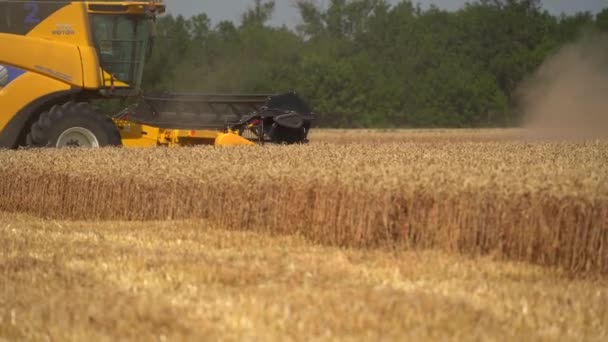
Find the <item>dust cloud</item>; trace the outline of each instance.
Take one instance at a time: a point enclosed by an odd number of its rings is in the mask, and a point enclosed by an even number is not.
[[[532,139],[555,140],[584,140],[608,138],[608,34],[588,34],[575,43],[565,46],[554,55],[544,62],[535,75],[520,88],[520,96],[521,104],[524,115],[524,126],[528,138]]]

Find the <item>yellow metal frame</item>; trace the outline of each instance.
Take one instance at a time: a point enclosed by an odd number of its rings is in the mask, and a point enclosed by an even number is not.
[[[126,120],[115,119],[114,121],[121,135],[123,146],[135,148],[146,148],[158,146],[176,147],[187,146],[209,145],[222,146],[246,146],[255,145],[254,143],[240,136],[238,132],[229,130],[224,132],[211,130],[190,130],[164,129],[152,126],[141,124]]]

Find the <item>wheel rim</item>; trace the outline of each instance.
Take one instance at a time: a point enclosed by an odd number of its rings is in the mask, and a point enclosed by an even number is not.
[[[63,132],[60,136],[57,141],[56,147],[60,148],[63,147],[80,147],[99,148],[99,142],[95,134],[89,130],[85,128],[79,127],[73,127]]]

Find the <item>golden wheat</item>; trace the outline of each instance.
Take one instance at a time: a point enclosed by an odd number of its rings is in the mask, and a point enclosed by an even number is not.
[[[316,242],[342,246],[378,246],[400,244],[423,249],[437,249],[474,255],[492,254],[510,259],[561,267],[573,272],[608,272],[608,143],[599,141],[583,143],[551,143],[439,141],[423,143],[346,144],[342,145],[319,143],[308,146],[239,148],[231,149],[212,148],[135,150],[109,149],[96,151],[68,150],[0,151],[0,211],[33,213],[45,217],[79,219],[122,219],[135,220],[203,218],[227,228],[301,235]]]
[[[433,143],[440,142],[485,142],[508,141],[520,140],[529,136],[526,130],[517,128],[510,129],[315,129],[311,131],[310,136],[312,143],[322,142],[325,143],[348,144],[353,143],[391,143],[409,141],[407,142],[425,143],[429,142]]]

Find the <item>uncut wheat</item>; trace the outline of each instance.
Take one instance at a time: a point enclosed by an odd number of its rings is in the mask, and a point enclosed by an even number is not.
[[[475,255],[493,254],[505,258],[561,267],[573,272],[608,272],[608,142],[585,143],[443,142],[333,145],[321,143],[307,146],[222,149],[216,148],[132,150],[110,149],[92,152],[80,150],[1,151],[0,210],[32,213],[46,217],[76,219],[126,219],[130,220],[204,218],[227,228],[302,235],[315,242],[344,246],[382,246],[398,244],[420,249],[437,249]]]

